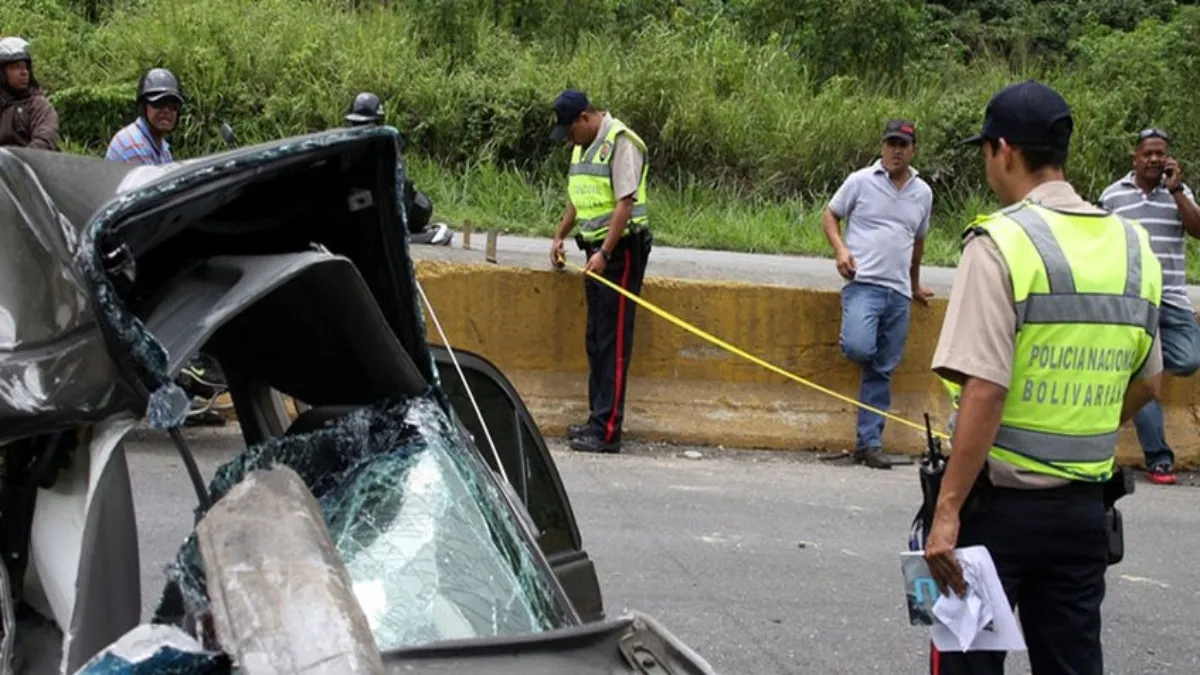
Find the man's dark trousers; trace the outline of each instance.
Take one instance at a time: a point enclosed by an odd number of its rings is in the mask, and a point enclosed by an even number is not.
[[[634,326],[637,304],[611,288],[591,278],[584,278],[587,308],[585,342],[589,365],[589,407],[588,434],[598,436],[604,444],[620,444],[624,415],[627,375],[633,347]],[[612,253],[602,276],[621,288],[640,296],[645,271],[653,239],[647,228],[642,228],[621,238]],[[585,249],[589,256],[599,248],[597,243]]]
[[[1108,543],[1102,486],[1080,484],[1045,490],[1021,490],[990,488],[989,504],[976,515],[961,522],[958,546],[986,545],[994,562],[1010,603],[1016,605],[1027,646],[1033,675],[1102,675],[1101,606],[1106,591],[1105,574],[1108,564]],[[932,651],[930,669],[932,675],[998,675],[1004,672],[1005,652],[940,653]]]

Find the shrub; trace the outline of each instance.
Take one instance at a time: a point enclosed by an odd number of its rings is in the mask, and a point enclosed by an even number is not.
[[[920,142],[917,166],[935,187],[937,203],[976,209],[989,198],[977,153],[956,142],[977,129],[988,97],[1005,84],[1036,76],[1061,90],[1074,109],[1078,128],[1068,172],[1090,197],[1127,169],[1134,132],[1153,123],[1176,134],[1173,148],[1188,176],[1200,175],[1200,112],[1192,101],[1200,58],[1200,8],[1162,0],[945,0],[941,2],[834,0],[427,0],[8,0],[0,12],[0,28],[34,41],[39,79],[51,89],[68,147],[100,153],[118,128],[130,120],[136,79],[148,67],[165,66],[177,72],[190,99],[172,146],[180,159],[221,148],[218,125],[229,120],[245,143],[337,126],[355,92],[372,89],[384,99],[390,122],[402,130],[411,153],[456,172],[517,171],[518,182],[497,179],[495,186],[534,185],[523,205],[544,204],[564,176],[568,150],[549,141],[551,99],[567,85],[582,88],[640,132],[650,144],[655,190],[675,190],[681,219],[695,190],[739,196],[782,224],[782,213],[808,213],[794,199],[819,204],[851,171],[873,159],[885,119],[904,115],[917,121]]]

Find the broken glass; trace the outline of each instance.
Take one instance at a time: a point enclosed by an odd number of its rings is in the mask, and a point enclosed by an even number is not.
[[[466,446],[432,391],[425,396],[389,401],[350,413],[331,426],[309,434],[280,437],[256,446],[219,469],[209,489],[214,502],[251,471],[283,463],[296,471],[320,503],[332,538],[346,567],[380,650],[409,647],[450,639],[533,634],[569,625],[572,619],[550,571],[504,501],[501,491],[482,473],[491,470]],[[203,563],[193,532],[168,571],[168,578],[179,584],[188,613],[201,618],[208,609]]]

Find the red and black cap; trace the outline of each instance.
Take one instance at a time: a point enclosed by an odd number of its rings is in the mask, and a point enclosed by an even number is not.
[[[915,124],[911,120],[897,118],[887,122],[883,134],[883,140],[896,139],[902,140],[911,143],[915,143],[916,139]]]

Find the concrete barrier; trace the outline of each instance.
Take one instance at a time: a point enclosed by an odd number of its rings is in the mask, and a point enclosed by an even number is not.
[[[638,307],[626,413],[625,437],[704,445],[802,450],[853,448],[856,407],[771,372],[709,343]],[[453,346],[477,352],[496,363],[513,381],[545,435],[563,434],[567,425],[585,420],[587,413],[587,365],[584,347],[585,310],[582,278],[578,274],[501,266],[418,260],[415,270]],[[840,301],[837,292],[735,283],[647,277],[642,297],[710,333],[788,371],[847,396],[857,398],[860,371],[839,352]],[[915,305],[904,359],[893,379],[892,413],[919,423],[925,411],[943,432],[950,412],[949,400],[929,368],[947,304],[943,297],[927,307]],[[1200,398],[1189,380],[1174,380],[1165,388],[1166,431],[1182,468],[1200,464]],[[916,454],[924,447],[924,433],[888,420],[883,441],[893,451]],[[1130,423],[1122,432],[1118,456],[1122,462],[1141,466],[1142,456]],[[441,340],[429,322],[429,341]]]

